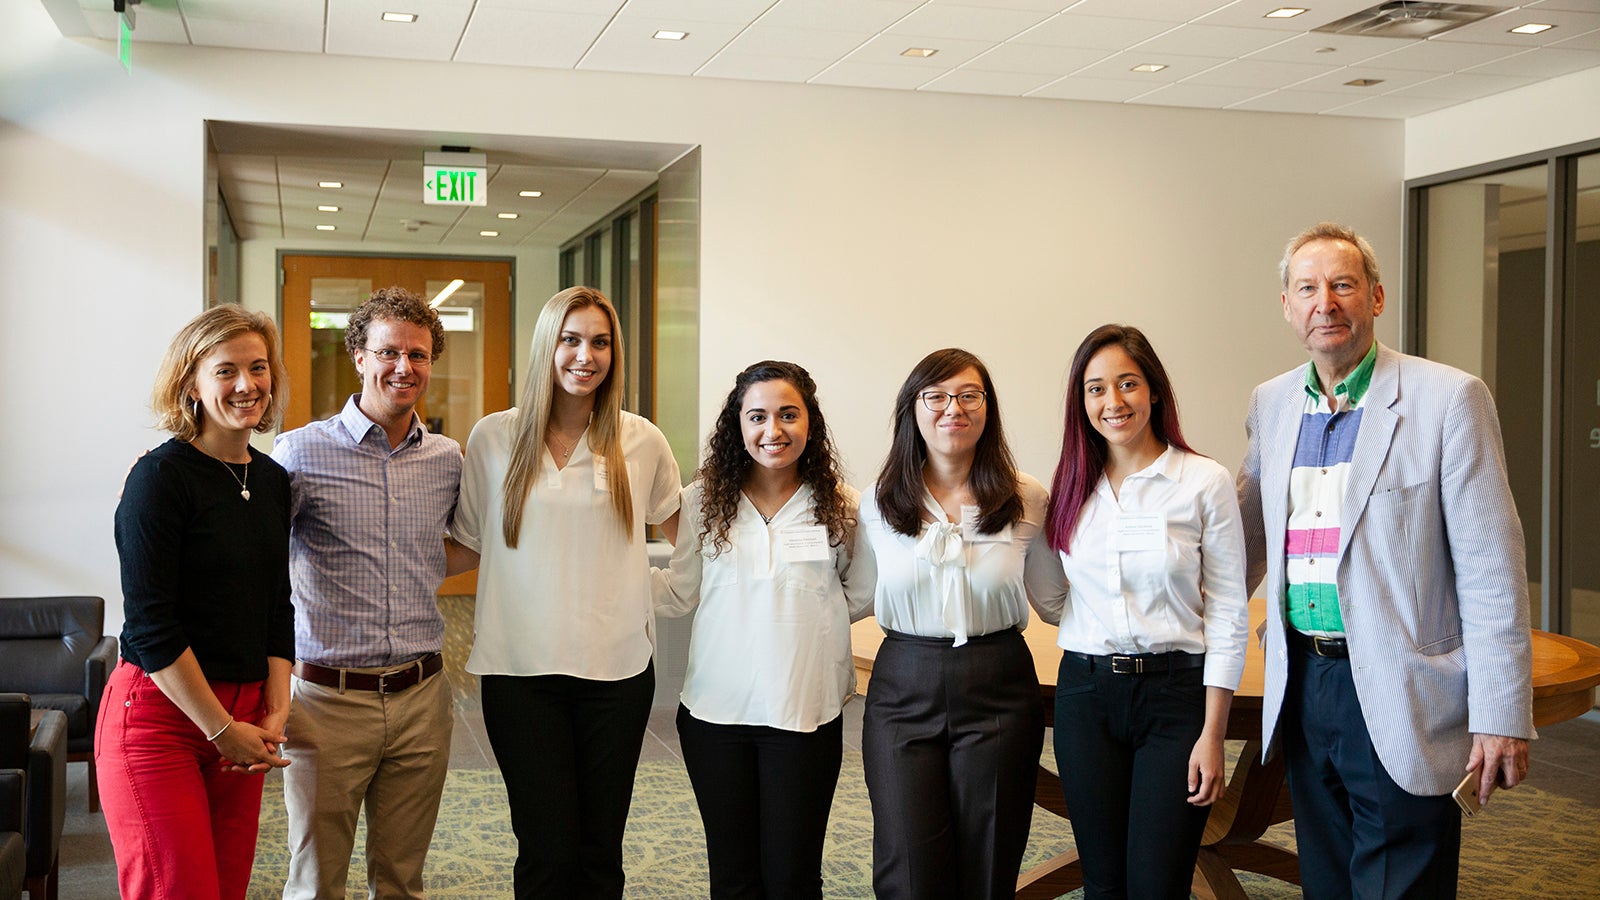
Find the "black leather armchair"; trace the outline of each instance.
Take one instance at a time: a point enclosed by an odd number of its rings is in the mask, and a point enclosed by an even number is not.
[[[60,596],[54,597],[0,598],[0,690],[29,693],[35,708],[60,710],[67,720],[69,761],[88,764],[88,802],[91,813],[100,809],[94,757],[94,737],[100,702],[108,675],[117,662],[117,638],[104,636],[104,599],[91,596]]]
[[[67,760],[67,723],[64,714],[55,710],[41,710],[36,727],[31,723],[32,703],[26,694],[0,693],[0,770],[15,769],[23,771],[23,837],[26,885],[30,900],[56,900],[59,868],[59,850],[65,821],[66,801],[65,768]]]
[[[25,788],[24,771],[16,769],[0,769],[0,900],[19,900],[26,881],[26,860],[23,833]]]

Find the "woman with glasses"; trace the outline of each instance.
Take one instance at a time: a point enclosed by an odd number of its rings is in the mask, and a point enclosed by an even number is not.
[[[290,492],[288,474],[269,457],[250,447],[250,435],[274,430],[287,400],[287,377],[279,355],[277,330],[270,317],[225,304],[203,312],[178,333],[165,353],[151,401],[161,427],[173,437],[138,460],[129,474],[115,515],[115,536],[121,567],[124,613],[119,663],[106,683],[95,744],[105,816],[116,857],[120,896],[134,900],[169,897],[244,898],[254,859],[264,771],[289,764],[280,751],[290,707],[290,670],[295,654],[288,562]]]
[[[904,381],[894,405],[892,445],[872,495],[862,500],[860,533],[877,569],[875,611],[885,636],[874,666],[864,711],[863,760],[874,820],[874,888],[878,898],[1011,898],[1031,822],[1036,768],[1042,744],[1043,716],[1035,667],[1020,631],[1029,616],[1023,575],[1026,555],[1042,525],[1047,499],[1041,483],[1017,470],[1001,425],[1000,408],[988,371],[976,356],[958,348],[929,353]]]
[[[844,483],[810,375],[797,364],[768,360],[741,371],[715,422],[696,481],[683,491],[684,520],[670,570],[656,572],[657,609],[667,616],[695,612],[687,672],[677,717],[682,752],[704,822],[712,898],[822,898],[821,863],[826,826],[842,759],[842,707],[855,690],[849,623],[870,613],[873,581],[870,553],[856,552],[853,544],[859,494]]]
[[[1244,580],[1244,537],[1232,477],[1223,466],[1192,451],[1181,434],[1175,394],[1164,368],[1145,336],[1136,328],[1107,324],[1087,336],[1074,355],[1069,375],[1063,440],[1045,532],[1059,562],[1029,581],[1044,616],[1060,621],[1058,644],[1063,650],[1055,696],[1055,751],[1088,898],[1187,898],[1209,805],[1223,794],[1223,741],[1231,699],[1244,667],[1248,611]]]
[[[624,352],[616,313],[609,300],[593,288],[573,287],[550,298],[535,324],[530,366],[519,407],[484,417],[470,433],[452,537],[480,557],[474,645],[466,669],[480,676],[485,727],[505,782],[518,849],[513,885],[517,898],[618,898],[623,892],[622,842],[637,764],[654,692],[651,590],[645,540],[645,525],[658,523],[670,538],[675,536],[680,486],[678,468],[663,433],[647,420],[622,410]]]

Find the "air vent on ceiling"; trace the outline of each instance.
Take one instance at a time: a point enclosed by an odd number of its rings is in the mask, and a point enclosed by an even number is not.
[[[1431,37],[1502,12],[1502,8],[1447,2],[1426,2],[1422,0],[1391,0],[1327,24],[1313,30],[1321,32],[1376,37],[1419,39]]]

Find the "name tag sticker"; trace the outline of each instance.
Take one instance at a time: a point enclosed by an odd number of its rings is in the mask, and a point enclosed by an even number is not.
[[[1164,516],[1157,514],[1134,515],[1124,514],[1119,517],[1115,530],[1114,541],[1115,549],[1120,552],[1156,550],[1165,550],[1167,526]]]
[[[601,456],[594,456],[595,487],[596,491],[609,492],[607,460]]]
[[[980,531],[980,508],[976,505],[963,505],[961,509],[962,515],[960,524],[963,541],[969,543],[1009,542],[1011,538],[1011,529],[1008,525],[999,532],[992,534],[987,534]]]
[[[784,562],[793,563],[830,560],[830,552],[827,529],[821,525],[788,528],[779,533],[779,538],[781,555]]]

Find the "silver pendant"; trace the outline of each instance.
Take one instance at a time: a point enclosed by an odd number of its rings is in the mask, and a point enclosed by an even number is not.
[[[251,497],[250,491],[247,489],[241,489],[240,495],[245,501],[249,501]]]

